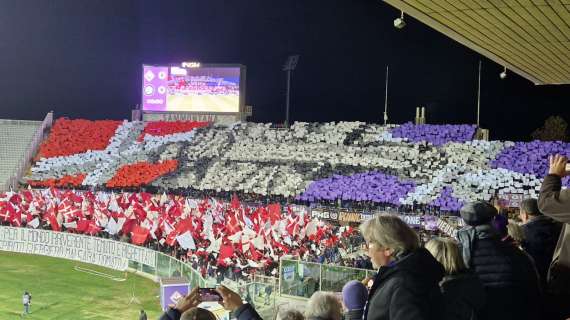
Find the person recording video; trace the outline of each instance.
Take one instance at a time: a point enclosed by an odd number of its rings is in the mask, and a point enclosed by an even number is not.
[[[160,320],[183,320],[187,318],[187,315],[192,314],[191,318],[199,320],[207,320],[211,319],[209,314],[200,310],[196,310],[200,303],[206,301],[217,301],[227,310],[233,313],[234,317],[239,320],[263,320],[255,310],[252,305],[243,302],[242,298],[236,293],[224,286],[220,286],[216,288],[200,288],[196,287],[186,296],[180,299],[176,305],[168,309],[160,318]],[[196,319],[197,313],[203,315]]]

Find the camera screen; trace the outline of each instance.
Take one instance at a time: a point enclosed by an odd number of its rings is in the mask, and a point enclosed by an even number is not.
[[[205,302],[212,301],[221,301],[222,299],[218,292],[214,291],[216,290],[212,288],[200,288],[199,291],[201,301]]]

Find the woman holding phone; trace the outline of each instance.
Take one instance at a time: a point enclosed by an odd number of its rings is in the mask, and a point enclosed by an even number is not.
[[[253,306],[247,303],[244,304],[242,299],[238,294],[223,286],[215,288],[200,288],[196,287],[186,296],[179,300],[175,306],[168,309],[160,318],[160,320],[179,320],[184,317],[185,313],[192,311],[203,301],[217,301],[227,310],[233,313],[235,318],[239,320],[262,320],[262,319],[253,307]]]

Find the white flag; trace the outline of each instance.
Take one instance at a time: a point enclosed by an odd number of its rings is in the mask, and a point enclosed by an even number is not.
[[[39,224],[39,220],[37,217],[35,218],[26,225],[28,225],[34,228],[38,228]]]
[[[248,259],[247,262],[248,260],[248,265],[253,268],[257,268],[260,267],[260,264],[254,261]]]
[[[310,236],[316,234],[317,232],[317,226],[315,222],[313,221],[309,221],[311,222],[307,223],[306,230],[306,236]]]
[[[121,210],[114,195],[111,198],[110,202],[108,206],[108,209],[111,211],[116,212],[120,212]]]
[[[255,248],[259,250],[263,250],[264,248],[264,240],[262,236],[259,236],[257,237],[251,241]]]
[[[165,192],[164,192],[160,198],[160,206],[162,206],[168,202],[168,197]]]
[[[183,249],[188,249],[195,250],[196,246],[193,238],[189,230],[183,234],[179,236],[176,237],[176,239],[180,245]]]
[[[243,215],[246,226],[251,227],[253,226],[253,222],[245,215]]]
[[[158,222],[156,220],[152,220],[152,226],[150,230],[150,234],[152,238],[156,240],[157,238],[155,233],[158,228]]]
[[[105,229],[105,231],[112,235],[115,235],[119,230],[120,229],[118,223],[116,222],[114,218],[110,218]]]
[[[221,236],[219,239],[214,240],[211,244],[207,249],[206,251],[209,252],[219,252],[221,246],[222,240]]]
[[[242,232],[240,232],[242,231],[238,232],[233,235],[228,237],[229,240],[233,243],[237,243],[241,240],[242,236]]]
[[[68,229],[75,229],[77,228],[77,224],[74,220],[74,222],[68,223],[63,223],[64,226]]]
[[[256,236],[257,234],[251,229],[246,227],[243,231],[243,235],[245,235],[249,237],[250,238],[252,238]]]
[[[175,230],[174,229],[167,221],[164,221],[163,224],[164,226],[164,230],[166,235],[170,235],[171,232]]]

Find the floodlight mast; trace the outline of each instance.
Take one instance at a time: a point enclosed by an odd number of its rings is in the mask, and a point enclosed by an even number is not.
[[[287,85],[286,90],[286,108],[285,127],[289,129],[290,123],[290,105],[291,85],[292,71],[294,71],[297,65],[300,55],[292,55],[287,58],[287,60],[284,65],[282,70],[286,72]]]
[[[389,73],[389,66],[386,66],[386,70],[385,89],[385,97],[384,114],[384,118],[383,116],[385,126],[387,125],[388,117],[388,91]]]
[[[481,91],[481,78],[482,64],[481,60],[479,60],[478,77],[477,97],[477,128],[480,128],[480,109]]]

